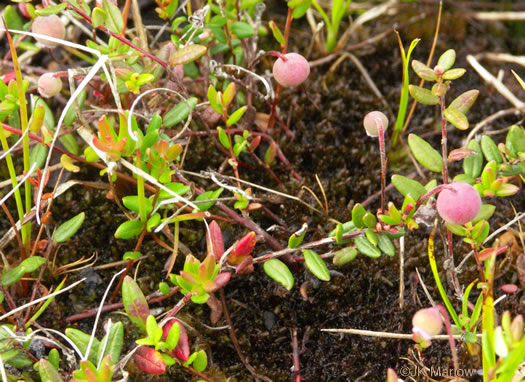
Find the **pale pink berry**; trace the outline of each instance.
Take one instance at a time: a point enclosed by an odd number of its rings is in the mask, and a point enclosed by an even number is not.
[[[306,80],[310,72],[310,66],[307,60],[299,54],[295,53],[288,53],[283,56],[288,60],[284,61],[280,58],[276,60],[273,66],[273,75],[276,81],[283,87],[297,87]]]
[[[442,331],[443,325],[442,319],[439,310],[433,307],[429,308],[421,309],[416,312],[412,319],[413,331],[426,334],[425,335],[433,336],[438,334]]]
[[[32,32],[34,33],[59,39],[65,39],[65,27],[60,18],[56,15],[51,15],[49,16],[39,16],[34,19],[32,26]],[[41,37],[35,37],[36,40],[45,46],[52,47],[58,44]]]
[[[368,113],[365,117],[363,122],[367,135],[371,137],[379,137],[379,125],[380,125],[384,133],[388,127],[388,119],[385,114],[379,111],[373,111]]]
[[[62,82],[60,78],[56,77],[54,73],[46,73],[39,77],[38,84],[38,91],[41,96],[45,98],[49,98],[59,94],[62,89]]]
[[[479,212],[481,207],[481,199],[477,190],[472,186],[463,182],[454,182],[446,186],[448,187],[440,192],[437,199],[437,210],[440,216],[448,223],[462,225],[473,220]]]

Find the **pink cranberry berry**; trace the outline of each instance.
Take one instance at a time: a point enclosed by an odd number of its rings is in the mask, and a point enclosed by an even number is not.
[[[448,188],[441,191],[438,196],[437,201],[437,210],[439,214],[446,222],[459,225],[462,225],[474,219],[480,210],[481,206],[481,199],[477,190],[472,186],[463,182],[453,182],[447,186]]]
[[[38,84],[38,91],[41,96],[45,98],[49,98],[54,96],[58,94],[62,89],[62,82],[60,78],[56,77],[54,73],[46,73],[39,77]]]
[[[59,39],[65,39],[65,27],[60,18],[56,15],[51,15],[49,16],[39,16],[34,19],[32,26],[32,32],[35,33]],[[35,37],[36,40],[45,46],[52,47],[57,45],[57,43],[48,40],[40,37]]]
[[[363,122],[367,135],[371,137],[378,137],[379,133],[378,124],[381,123],[381,127],[384,133],[388,126],[388,119],[385,114],[379,111],[373,111],[368,113],[365,117]]]
[[[437,308],[429,308],[421,309],[415,313],[412,320],[413,328],[417,328],[432,336],[439,334],[441,332],[443,325],[441,316]]]
[[[283,87],[296,87],[306,80],[310,72],[310,66],[307,60],[299,54],[295,53],[289,53],[284,55],[286,62],[280,58],[275,61],[273,68],[273,75],[276,81]]]

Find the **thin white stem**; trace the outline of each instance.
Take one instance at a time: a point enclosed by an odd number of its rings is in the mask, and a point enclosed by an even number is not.
[[[398,339],[412,339],[412,334],[404,334],[388,332],[378,332],[369,330],[353,329],[321,329],[321,332],[328,332],[335,333],[350,334],[366,336],[383,338]],[[449,340],[449,335],[436,335],[432,336],[431,340]],[[464,336],[460,335],[454,335],[453,338],[455,339],[462,340]],[[476,336],[481,337],[481,333]]]
[[[116,277],[123,273],[126,269],[127,268],[124,268],[113,276],[109,284],[106,289],[99,306],[93,327],[90,339],[84,355],[81,360],[87,360],[90,352],[91,347],[93,343],[95,336],[96,330],[105,300]]]
[[[74,283],[69,286],[45,296],[34,300],[21,306],[14,309],[1,316],[0,317],[0,321],[1,321],[10,316],[20,311],[25,309],[30,306],[37,304],[42,301],[44,301],[54,296],[56,296],[65,292],[70,289],[74,288],[77,285],[83,282],[86,278],[82,278],[82,279]]]
[[[36,166],[36,162],[35,164],[34,162],[29,171],[22,179],[17,185],[16,187],[15,187],[3,197],[0,201],[0,205],[1,205],[7,201],[11,196],[20,186],[24,184],[24,183],[32,174]]]

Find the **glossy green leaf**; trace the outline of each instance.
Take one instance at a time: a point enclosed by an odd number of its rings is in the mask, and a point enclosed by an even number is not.
[[[130,239],[136,236],[140,235],[144,227],[143,223],[139,220],[135,220],[127,221],[121,224],[117,229],[114,235],[116,239],[126,239],[124,240]]]
[[[218,133],[218,137],[221,144],[227,149],[228,149],[231,147],[230,142],[228,136],[226,132],[222,127],[218,126],[217,129]]]
[[[207,200],[211,200],[219,198],[220,195],[224,189],[220,188],[214,191],[208,191],[203,193],[195,198],[196,201]],[[204,203],[200,203],[197,205],[200,211],[206,211],[212,207],[215,203],[215,201],[212,201]]]
[[[84,356],[86,352],[92,335],[87,334],[80,330],[73,328],[66,328],[65,331],[66,336],[75,344]],[[87,356],[88,360],[95,364],[98,362],[97,355],[100,346],[100,342],[97,338],[93,338],[91,346],[89,355]]]
[[[207,47],[203,45],[195,44],[191,44],[177,50],[175,53],[171,55],[170,60],[170,66],[173,67],[177,65],[184,65],[192,62],[196,60],[206,53]]]
[[[430,90],[413,85],[409,85],[409,91],[412,97],[418,102],[425,105],[436,105],[440,103],[440,98],[434,95]]]
[[[482,220],[488,220],[494,214],[496,207],[495,205],[489,204],[482,204],[480,210],[476,216],[472,221],[473,224],[477,224],[476,223]]]
[[[53,238],[56,243],[60,243],[64,242],[68,240],[76,233],[83,223],[85,218],[85,214],[86,213],[82,212],[62,224],[56,230]]]
[[[10,29],[21,30],[23,29],[23,23],[22,19],[16,10],[12,5],[7,5],[4,9],[3,14],[3,18],[4,18],[8,28]],[[2,27],[3,29],[3,24]]]
[[[30,165],[36,164],[36,167],[41,169],[43,166],[45,162],[47,155],[48,151],[48,147],[45,145],[41,143],[37,143],[31,150],[29,159]]]
[[[394,256],[395,254],[395,249],[394,245],[389,237],[383,234],[378,234],[377,237],[378,242],[378,246],[381,251],[388,256]]]
[[[19,266],[12,268],[4,272],[3,273],[1,277],[1,285],[4,286],[9,286],[19,281],[24,275],[26,273],[23,267]]]
[[[278,259],[275,258],[265,261],[263,267],[266,274],[275,281],[284,286],[288,290],[292,290],[294,283],[294,279],[292,274],[286,264]]]
[[[456,57],[456,53],[454,49],[449,49],[446,51],[439,57],[437,65],[438,66],[444,71],[447,71],[454,65]]]
[[[48,360],[57,371],[59,368],[59,364],[60,356],[58,350],[55,348],[54,348],[50,350],[48,354]]]
[[[42,257],[38,256],[32,256],[22,261],[22,263],[18,266],[21,267],[26,272],[24,273],[29,273],[33,272],[42,266],[46,261],[46,259]]]
[[[464,226],[450,223],[446,223],[447,229],[454,234],[460,236],[465,236],[467,235],[467,231]]]
[[[412,68],[417,75],[422,79],[426,81],[430,81],[432,82],[437,80],[437,75],[435,71],[423,63],[417,60],[412,60]]]
[[[404,196],[409,195],[416,200],[422,195],[426,194],[426,188],[417,181],[401,175],[396,174],[392,176],[392,182],[397,190]]]
[[[136,195],[129,195],[122,198],[122,201],[125,207],[134,212],[139,212],[139,197]],[[146,214],[150,214],[153,209],[152,201],[148,199],[144,199],[145,206],[146,210]]]
[[[135,281],[130,276],[126,276],[122,284],[122,300],[124,307],[129,319],[138,327],[143,330],[146,330],[145,324],[150,313],[147,301],[142,291]]]
[[[246,106],[242,106],[242,107],[238,109],[233,113],[230,115],[226,123],[227,126],[231,126],[235,124],[242,118],[246,111],[248,107]]]
[[[233,23],[230,27],[230,31],[239,38],[242,39],[252,37],[255,33],[255,32],[252,26],[245,22],[240,21]]]
[[[367,228],[373,229],[375,228],[377,223],[377,219],[373,213],[367,212],[363,217],[363,222]]]
[[[447,121],[460,130],[467,130],[469,127],[469,123],[467,118],[466,115],[457,109],[456,109],[451,106],[450,106],[445,109],[444,114],[445,117]]]
[[[419,163],[423,166],[431,171],[438,173],[441,173],[443,168],[443,160],[441,154],[436,150],[426,141],[418,136],[414,134],[409,134],[408,141],[409,146],[414,156]]]
[[[463,168],[464,172],[474,178],[476,178],[480,176],[483,166],[483,157],[481,153],[481,147],[479,143],[474,140],[470,140],[466,148],[477,152],[472,154],[463,160]]]
[[[360,203],[356,203],[358,204],[355,204],[352,210],[352,221],[355,227],[360,228],[364,228],[365,226],[364,221],[363,223],[363,218],[367,211],[366,210]]]
[[[164,186],[173,192],[178,195],[183,195],[187,194],[190,191],[191,187],[182,183],[168,183],[164,185]],[[158,197],[160,200],[169,199],[173,197],[169,192],[162,189],[159,192],[159,197]]]
[[[119,35],[123,31],[124,25],[124,21],[120,9],[110,0],[103,0],[103,8],[106,13],[106,18],[105,23],[108,29],[114,33]]]
[[[484,155],[488,162],[489,161],[493,161],[498,164],[502,163],[502,160],[501,155],[497,146],[494,142],[489,136],[483,135],[481,139],[481,148]]]
[[[354,248],[352,247],[346,247],[336,252],[335,253],[333,259],[333,264],[337,266],[342,266],[354,260],[359,252]]]
[[[190,114],[194,109],[198,103],[198,99],[195,97],[191,97],[184,101],[180,102],[167,112],[163,119],[163,124],[165,128],[170,128],[175,126],[181,122],[187,119]]]
[[[171,350],[175,349],[179,341],[181,329],[180,323],[176,320],[171,326],[169,330],[168,335],[166,339],[166,343],[168,344],[168,348]]]
[[[199,372],[203,372],[206,369],[207,365],[207,355],[205,351],[203,350],[198,350],[200,351],[196,352],[196,356],[192,364],[193,368]]]
[[[311,250],[304,250],[303,253],[306,267],[318,278],[323,281],[330,281],[330,274],[326,264],[322,259],[315,251]]]
[[[507,134],[506,139],[506,147],[514,153],[525,153],[525,134],[522,128],[517,125],[513,125]]]
[[[359,236],[354,239],[354,242],[358,251],[363,254],[369,257],[374,258],[379,258],[381,255],[381,251],[375,246],[364,236]]]
[[[456,109],[465,115],[467,113],[475,102],[479,94],[478,90],[473,89],[465,92],[460,95],[453,100],[449,105],[450,108]]]
[[[467,174],[457,174],[453,179],[454,182],[462,182],[467,183],[471,185],[474,185],[476,182],[476,178],[473,178],[471,175]]]
[[[92,24],[94,28],[97,28],[105,23],[107,14],[106,13],[102,8],[96,7],[93,9],[92,16]]]
[[[47,360],[45,358],[41,358],[38,363],[38,370],[41,380],[43,381],[62,382],[63,380],[57,369]]]
[[[459,78],[463,76],[466,72],[466,70],[462,68],[455,68],[453,69],[447,70],[443,75],[443,79],[446,80],[454,80]]]
[[[278,43],[279,43],[281,47],[286,45],[285,40],[283,35],[279,28],[273,20],[272,20],[268,23],[273,35],[273,36]]]
[[[295,248],[299,246],[302,242],[304,238],[308,228],[308,224],[307,223],[303,223],[302,228],[292,234],[289,238],[288,243],[288,248]]]
[[[113,364],[115,364],[119,361],[121,352],[123,347],[124,333],[124,328],[122,322],[115,322],[111,327],[109,333],[105,335],[100,344],[99,350],[97,355],[97,359],[100,359],[103,348],[105,343],[105,348],[104,353],[102,357],[109,355]]]
[[[137,251],[126,251],[122,257],[123,260],[127,261],[131,260],[132,261],[136,260],[141,257],[141,252]]]

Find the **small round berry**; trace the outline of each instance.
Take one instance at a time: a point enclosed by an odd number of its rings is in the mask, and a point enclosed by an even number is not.
[[[58,94],[62,89],[62,82],[60,78],[56,77],[54,73],[46,73],[39,77],[38,84],[38,91],[41,96],[45,98],[49,98],[54,96]]]
[[[276,81],[283,87],[297,87],[306,80],[310,72],[310,66],[307,60],[299,54],[295,53],[289,53],[284,55],[287,61],[284,61],[280,58],[276,60],[273,66],[273,75]]]
[[[442,319],[438,309],[433,307],[429,308],[421,309],[415,313],[412,320],[412,324],[416,332],[421,331],[431,336],[437,335],[441,332],[443,325]]]
[[[379,131],[378,124],[380,123],[384,134],[388,127],[388,119],[385,114],[379,111],[373,111],[368,113],[365,117],[363,122],[367,135],[371,137],[379,137]]]
[[[447,189],[442,190],[439,194],[437,200],[437,210],[439,214],[446,222],[459,225],[462,225],[474,219],[479,212],[481,207],[481,198],[477,190],[472,186],[463,182],[454,182],[447,185]]]
[[[32,32],[34,33],[59,39],[65,39],[65,27],[60,18],[56,15],[51,15],[49,16],[39,16],[34,19],[32,26]],[[58,44],[41,37],[35,37],[36,40],[45,46],[52,47]]]

